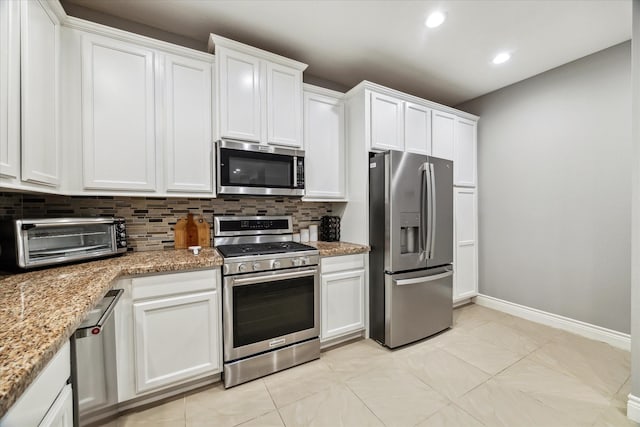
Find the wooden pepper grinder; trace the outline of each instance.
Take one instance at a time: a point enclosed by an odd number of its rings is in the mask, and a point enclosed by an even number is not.
[[[186,231],[187,237],[187,246],[195,246],[199,244],[198,239],[198,228],[196,223],[194,220],[194,215],[190,212],[187,217]]]

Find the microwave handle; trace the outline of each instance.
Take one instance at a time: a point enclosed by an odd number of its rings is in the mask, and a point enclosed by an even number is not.
[[[298,175],[297,170],[297,156],[293,156],[293,187],[296,188],[297,188],[298,184],[297,179]]]

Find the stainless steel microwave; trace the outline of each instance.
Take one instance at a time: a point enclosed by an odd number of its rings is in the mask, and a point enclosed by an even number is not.
[[[264,145],[226,140],[221,140],[216,142],[217,166],[217,194],[257,195],[276,195],[299,196],[304,195],[304,151]]]
[[[93,218],[60,218],[38,219],[19,219],[0,222],[0,265],[5,268],[16,269],[27,269],[105,257],[127,252],[127,237],[124,219],[107,217],[95,217]]]

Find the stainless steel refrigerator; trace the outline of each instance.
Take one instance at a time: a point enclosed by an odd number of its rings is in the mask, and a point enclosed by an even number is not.
[[[439,158],[396,151],[390,151],[371,155],[369,172],[370,228],[370,336],[383,345],[393,348],[419,340],[451,327],[452,323],[453,201],[453,162]]]

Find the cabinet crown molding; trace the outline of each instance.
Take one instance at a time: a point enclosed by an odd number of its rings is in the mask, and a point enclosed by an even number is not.
[[[308,66],[307,64],[270,52],[251,46],[239,42],[214,34],[210,34],[208,45],[208,51],[214,54],[215,46],[223,47],[231,49],[265,60],[292,68],[303,72]]]
[[[303,91],[306,93],[311,93],[333,97],[338,99],[342,99],[344,97],[344,93],[330,89],[325,88],[320,86],[312,85],[307,83],[303,83]]]
[[[344,98],[348,99],[365,90],[371,90],[375,92],[400,99],[409,102],[419,104],[432,109],[450,113],[460,117],[468,119],[477,122],[480,117],[451,107],[431,101],[390,88],[381,85],[370,81],[364,80],[344,94]]]
[[[188,57],[213,63],[215,62],[215,57],[210,54],[182,46],[126,31],[71,16],[67,16],[62,23],[63,27],[76,30],[92,33],[124,42],[131,43],[168,53]]]

